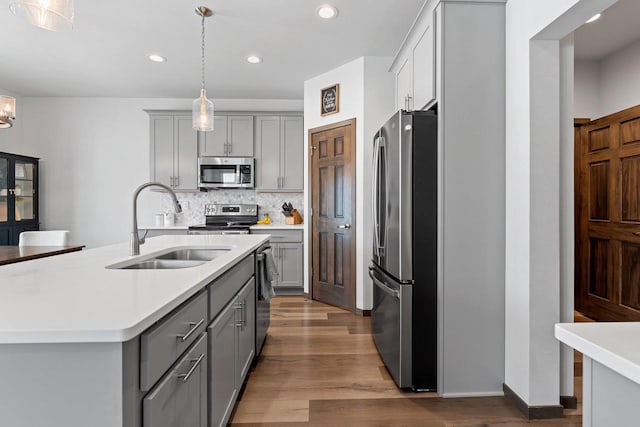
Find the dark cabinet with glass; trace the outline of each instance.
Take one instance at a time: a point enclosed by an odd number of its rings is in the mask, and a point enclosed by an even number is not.
[[[0,245],[17,245],[20,233],[24,231],[39,230],[38,207],[38,163],[39,159],[35,158],[0,152]]]

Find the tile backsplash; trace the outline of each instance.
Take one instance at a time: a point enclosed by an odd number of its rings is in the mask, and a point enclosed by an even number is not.
[[[281,207],[284,202],[289,202],[304,216],[303,210],[304,197],[303,193],[260,193],[250,190],[226,190],[215,190],[206,192],[188,193],[178,193],[177,196],[183,208],[183,212],[177,216],[177,222],[185,224],[195,224],[204,223],[204,208],[205,204],[255,204],[259,205],[259,219],[263,219],[267,212],[271,217],[272,223],[280,224],[284,223],[284,217],[281,212]],[[173,204],[169,195],[162,195],[162,206],[163,212],[173,212]]]

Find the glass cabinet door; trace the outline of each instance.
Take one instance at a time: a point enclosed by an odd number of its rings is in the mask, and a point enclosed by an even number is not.
[[[8,222],[8,198],[9,194],[8,187],[8,160],[5,158],[0,158],[0,222]]]
[[[19,161],[15,161],[15,187],[13,192],[12,192],[15,197],[15,221],[19,222],[20,221],[33,220],[36,214],[35,210],[34,195],[34,174],[35,169],[34,164]]]

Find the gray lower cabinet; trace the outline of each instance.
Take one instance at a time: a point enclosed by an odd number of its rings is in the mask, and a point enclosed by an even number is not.
[[[232,412],[237,396],[252,363],[255,352],[255,280],[253,276],[244,286],[233,300],[224,309],[208,327],[209,341],[210,375],[210,411],[209,418],[211,427],[225,426]]]
[[[160,381],[143,400],[143,427],[207,427],[207,406],[208,402],[207,395],[208,388],[207,357],[207,336],[205,332],[179,360],[173,368],[168,371]]]
[[[278,243],[276,251],[276,262],[280,274],[278,280],[278,287],[299,287],[303,286],[303,247],[302,243]]]
[[[251,234],[271,234],[270,239],[274,258],[279,275],[274,285],[277,293],[278,287],[282,290],[293,290],[296,288],[302,289],[304,285],[303,260],[303,231],[299,229],[255,229],[251,230]]]

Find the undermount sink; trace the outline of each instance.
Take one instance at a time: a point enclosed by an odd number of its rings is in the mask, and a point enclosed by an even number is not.
[[[197,261],[210,261],[228,252],[231,249],[179,249],[156,257],[157,260],[174,260]]]
[[[111,269],[157,270],[160,269],[182,269],[196,267],[204,264],[230,251],[233,248],[178,248],[155,256],[147,257],[142,260],[131,260],[105,267]]]
[[[119,268],[122,269],[181,269],[195,267],[203,264],[207,261],[184,260],[180,260],[174,259],[170,260],[158,259],[148,259],[150,260],[143,261]]]

